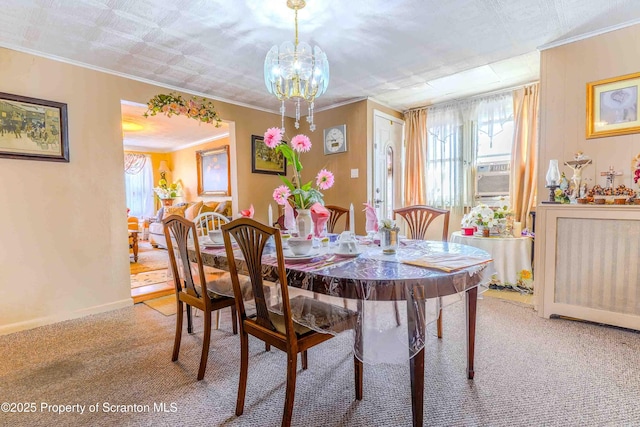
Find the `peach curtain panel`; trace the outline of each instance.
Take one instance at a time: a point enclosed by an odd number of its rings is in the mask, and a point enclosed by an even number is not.
[[[419,109],[405,112],[405,118],[407,125],[405,175],[405,206],[418,205],[424,205],[426,200],[426,186],[425,188],[426,166],[427,122],[427,116],[426,109]]]
[[[510,196],[511,205],[515,215],[515,221],[525,224],[529,222],[529,214],[535,205],[537,179],[538,147],[539,91],[539,82],[513,91],[514,118],[514,137],[512,154]]]

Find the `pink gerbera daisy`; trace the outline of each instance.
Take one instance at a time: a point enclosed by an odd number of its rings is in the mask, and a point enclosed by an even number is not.
[[[334,175],[329,171],[325,169],[321,169],[316,178],[316,185],[322,190],[326,190],[332,187],[334,183]]]
[[[264,142],[266,146],[273,149],[279,144],[282,139],[282,133],[280,128],[275,127],[267,129],[264,135]]]
[[[310,151],[312,145],[310,140],[306,135],[300,134],[292,138],[291,143],[294,150],[298,152],[306,152]]]
[[[286,185],[281,185],[274,190],[273,195],[273,199],[280,205],[285,205],[287,201],[291,194],[289,189]]]

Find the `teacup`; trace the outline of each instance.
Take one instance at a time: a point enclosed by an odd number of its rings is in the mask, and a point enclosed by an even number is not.
[[[221,230],[212,230],[208,232],[209,238],[214,244],[222,244],[225,242],[224,241]]]
[[[292,237],[288,239],[288,244],[289,248],[294,255],[298,256],[307,255],[311,251],[313,243],[312,239],[305,239],[296,237]]]

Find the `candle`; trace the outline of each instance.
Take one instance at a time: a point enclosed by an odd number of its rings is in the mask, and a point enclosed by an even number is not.
[[[272,207],[270,203],[268,206],[268,224],[271,228],[273,225],[273,216]]]
[[[521,237],[522,233],[522,223],[520,222],[514,222],[513,227],[513,236],[516,237]]]
[[[355,235],[355,216],[354,207],[352,203],[350,205],[349,212],[350,216],[349,227],[350,232]]]

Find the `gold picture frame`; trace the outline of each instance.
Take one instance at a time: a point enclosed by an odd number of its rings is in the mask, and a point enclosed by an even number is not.
[[[231,196],[229,145],[218,148],[198,151],[196,153],[198,185],[198,195]]]
[[[640,132],[640,114],[638,110],[638,98],[640,94],[640,73],[635,73],[593,82],[587,83],[587,118],[586,135],[587,139],[629,134]]]

